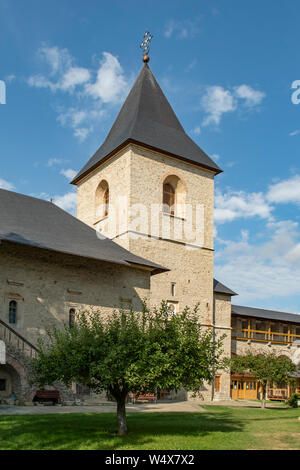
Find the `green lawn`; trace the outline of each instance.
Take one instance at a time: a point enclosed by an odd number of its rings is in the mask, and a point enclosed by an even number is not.
[[[269,409],[263,410],[256,408],[238,407],[205,406],[205,413],[128,413],[128,422],[130,429],[130,434],[123,439],[114,434],[116,418],[115,414],[74,414],[0,416],[0,449],[109,449],[113,450],[142,449],[178,450],[217,449],[300,449],[300,423],[297,419],[300,414],[300,409]]]

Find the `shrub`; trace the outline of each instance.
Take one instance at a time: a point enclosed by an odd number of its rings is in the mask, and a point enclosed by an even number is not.
[[[295,393],[294,392],[288,400],[287,399],[287,403],[290,407],[294,408],[298,408],[298,402],[300,399],[300,394]]]

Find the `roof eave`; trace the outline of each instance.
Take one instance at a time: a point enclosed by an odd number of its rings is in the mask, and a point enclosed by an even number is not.
[[[4,242],[9,244],[13,244],[22,245],[41,250],[49,252],[53,252],[76,257],[76,258],[87,259],[93,260],[97,262],[103,262],[113,264],[134,268],[151,271],[151,275],[156,274],[160,272],[164,272],[169,271],[169,269],[159,265],[153,264],[155,265],[147,265],[142,263],[134,262],[126,260],[122,261],[115,261],[110,259],[98,258],[90,256],[77,254],[73,252],[71,252],[64,250],[56,250],[52,248],[40,246],[19,241],[15,240],[9,240],[5,238],[0,236],[0,246]]]
[[[226,295],[231,296],[229,297],[240,295],[238,294],[233,292],[231,293],[227,292],[223,292],[216,290],[214,290],[214,293],[222,295]]]
[[[77,185],[79,181],[85,177],[90,173],[100,166],[110,158],[114,156],[118,152],[130,144],[133,144],[141,146],[150,150],[152,150],[188,163],[205,169],[210,171],[216,175],[221,173],[224,171],[220,168],[214,168],[209,166],[186,158],[166,151],[149,145],[145,143],[137,141],[133,139],[128,139],[125,141],[104,157],[84,172],[75,177],[69,184]]]

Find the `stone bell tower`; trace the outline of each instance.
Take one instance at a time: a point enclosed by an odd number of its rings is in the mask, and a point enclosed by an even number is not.
[[[78,218],[132,252],[167,267],[170,271],[153,276],[151,284],[151,305],[159,304],[161,300],[169,301],[170,310],[179,311],[187,305],[192,306],[200,302],[200,315],[205,323],[211,324],[213,312],[213,231],[214,177],[222,171],[186,133],[161,89],[148,65],[149,57],[145,55],[144,64],[105,141],[72,181],[78,188]]]

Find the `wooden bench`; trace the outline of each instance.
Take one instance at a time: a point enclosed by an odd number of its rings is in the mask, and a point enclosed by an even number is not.
[[[47,402],[51,401],[53,404],[54,405],[58,403],[60,403],[60,392],[57,390],[38,390],[35,395],[33,399],[33,402]]]
[[[156,404],[157,402],[157,396],[154,396],[156,395],[150,393],[146,394],[142,394],[134,393],[132,395],[132,403],[136,403],[137,400],[154,401]]]

